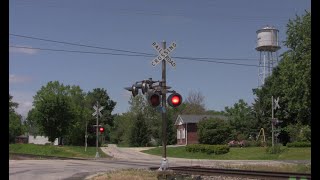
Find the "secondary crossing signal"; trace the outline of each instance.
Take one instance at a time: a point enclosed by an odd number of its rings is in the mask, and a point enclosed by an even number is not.
[[[106,130],[105,129],[104,127],[100,127],[99,129],[100,133],[102,133]]]
[[[175,107],[179,106],[182,102],[182,96],[178,93],[173,93],[168,97],[167,101],[170,106]]]

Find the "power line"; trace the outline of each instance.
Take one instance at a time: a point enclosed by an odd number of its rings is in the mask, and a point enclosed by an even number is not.
[[[48,51],[65,52],[77,53],[94,54],[101,54],[116,55],[133,56],[151,57],[152,57],[156,56],[154,54],[153,56],[138,54],[126,54],[116,53],[104,52],[100,52],[84,51],[71,50],[55,49],[45,48],[31,47],[21,46],[17,46],[9,45],[9,47],[16,48],[25,49],[42,50]]]
[[[17,46],[9,45],[9,47],[16,48],[26,49],[41,50],[50,51],[63,52],[76,53],[95,54],[105,54],[110,55],[127,56],[131,56],[148,57],[156,57],[154,56],[145,55],[139,54],[127,54],[115,53],[99,52],[83,51],[69,50],[57,49],[41,48],[33,47]],[[247,66],[258,67],[262,67],[262,66],[247,64],[235,63],[227,62],[215,61],[203,59],[188,57],[171,57],[173,58],[185,60],[203,62],[215,63],[226,64],[234,65]]]
[[[81,44],[68,42],[53,40],[35,37],[23,35],[14,34],[10,33],[9,35],[19,37],[37,40],[50,42],[64,44],[76,46],[86,47],[99,49],[116,51],[121,52],[131,53],[135,54],[146,55],[149,57],[153,57],[158,55],[154,54],[146,53],[141,52],[125,50],[109,48],[96,46]],[[213,60],[238,61],[236,60],[245,61],[256,61],[256,59],[242,58],[220,58],[202,57],[173,57],[179,59],[181,59],[192,58],[190,59],[208,60]]]
[[[44,41],[57,43],[70,45],[77,46],[93,48],[100,49],[115,51],[131,53],[137,54],[152,55],[154,54],[143,53],[134,51],[132,51],[122,50],[110,48],[101,47],[88,45],[75,43],[60,41],[47,39],[35,37],[28,36],[15,34],[9,33],[9,35],[19,37],[31,39]]]

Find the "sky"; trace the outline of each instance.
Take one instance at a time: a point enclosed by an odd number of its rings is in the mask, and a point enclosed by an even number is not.
[[[257,43],[257,30],[267,26],[273,26],[279,30],[279,39],[281,48],[278,52],[278,56],[287,50],[283,43],[286,38],[287,24],[289,20],[301,15],[307,10],[311,11],[311,0],[270,0],[266,1],[248,0],[229,0],[225,1],[209,0],[196,1],[186,0],[178,0],[174,1],[166,0],[159,1],[141,0],[43,0],[9,0],[9,92],[13,97],[13,101],[18,102],[19,106],[17,112],[25,117],[32,107],[33,95],[50,81],[58,81],[66,85],[78,85],[85,92],[91,91],[95,88],[104,88],[112,100],[118,103],[112,113],[123,113],[128,111],[131,93],[124,89],[139,81],[150,78],[154,80],[161,80],[161,63],[154,67],[150,63],[158,56],[158,52],[151,46],[154,41],[160,44],[165,41],[168,46],[176,42],[176,47],[169,55],[176,64],[176,68],[167,63],[166,73],[167,85],[180,94],[185,99],[190,92],[200,92],[205,98],[205,106],[207,110],[223,111],[226,106],[232,106],[241,99],[251,105],[254,101],[252,90],[258,86],[258,68],[260,56],[259,52],[255,50]],[[208,58],[200,60],[195,58]],[[146,53],[151,55],[140,55]]]

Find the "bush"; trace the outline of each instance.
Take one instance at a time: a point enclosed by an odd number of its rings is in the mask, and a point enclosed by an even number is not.
[[[287,143],[286,146],[289,147],[311,147],[311,143],[309,142],[293,142],[291,143]]]
[[[281,149],[281,145],[277,145],[279,144],[275,145],[273,146],[275,147],[270,146],[272,147],[267,147],[266,150],[267,153],[270,154],[279,154],[283,152],[284,150],[285,149]]]
[[[188,145],[185,147],[187,152],[191,152],[193,153],[198,152],[210,154],[224,154],[229,152],[230,148],[226,145],[214,145],[198,144],[191,144],[193,145]]]
[[[231,131],[230,125],[224,120],[217,118],[211,118],[209,119],[203,120],[198,123],[198,128],[197,132],[199,139],[199,143],[206,144],[227,144],[228,140],[230,139]]]

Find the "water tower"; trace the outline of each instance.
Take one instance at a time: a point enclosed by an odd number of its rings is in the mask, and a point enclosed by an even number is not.
[[[278,56],[277,52],[280,48],[279,44],[278,37],[279,30],[273,27],[267,26],[263,28],[256,31],[257,35],[257,46],[255,49],[260,52],[259,66],[259,70],[258,74],[259,78],[258,83],[258,87],[260,87],[264,84],[265,80],[272,72],[272,70],[274,66],[278,61]]]

